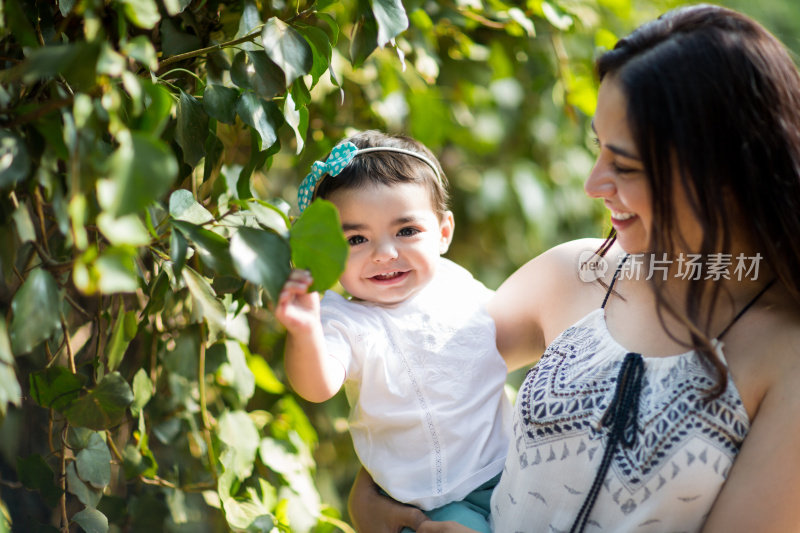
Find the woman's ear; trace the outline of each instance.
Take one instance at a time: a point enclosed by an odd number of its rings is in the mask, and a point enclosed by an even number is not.
[[[446,253],[452,240],[455,225],[453,213],[448,210],[441,216],[440,223],[440,254]]]

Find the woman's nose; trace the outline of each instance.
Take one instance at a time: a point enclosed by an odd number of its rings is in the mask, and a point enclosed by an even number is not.
[[[614,179],[613,174],[610,170],[608,163],[603,161],[602,157],[598,157],[596,162],[584,184],[584,189],[588,196],[595,198],[607,198],[613,196],[616,191],[616,185]]]

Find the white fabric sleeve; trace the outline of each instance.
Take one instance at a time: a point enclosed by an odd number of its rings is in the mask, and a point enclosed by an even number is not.
[[[347,307],[348,302],[340,295],[332,291],[327,291],[321,302],[321,318],[324,336],[328,353],[344,366],[346,379],[350,377],[352,373],[353,356],[352,345],[352,335],[353,329]]]

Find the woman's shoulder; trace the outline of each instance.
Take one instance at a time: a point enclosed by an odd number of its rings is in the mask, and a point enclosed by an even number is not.
[[[607,284],[612,278],[614,269],[623,255],[622,251],[613,245],[602,257],[598,253],[606,242],[602,239],[590,238],[584,238],[571,241],[558,245],[544,252],[521,267],[510,279],[516,276],[528,278],[537,278],[546,280],[549,286],[557,285],[561,287],[570,286],[585,288],[587,283],[599,282]]]
[[[770,291],[742,317],[723,342],[729,346],[726,352],[733,356],[729,363],[746,408],[752,416],[761,410],[762,402],[769,396],[781,396],[800,407],[800,306],[778,285]]]

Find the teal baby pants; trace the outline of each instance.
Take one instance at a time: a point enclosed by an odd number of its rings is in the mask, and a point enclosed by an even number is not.
[[[436,521],[453,521],[470,528],[480,533],[491,533],[489,525],[490,501],[493,490],[500,478],[499,474],[483,484],[470,493],[462,500],[449,503],[441,507],[424,512],[430,519]],[[412,533],[412,529],[404,528],[400,533]]]

